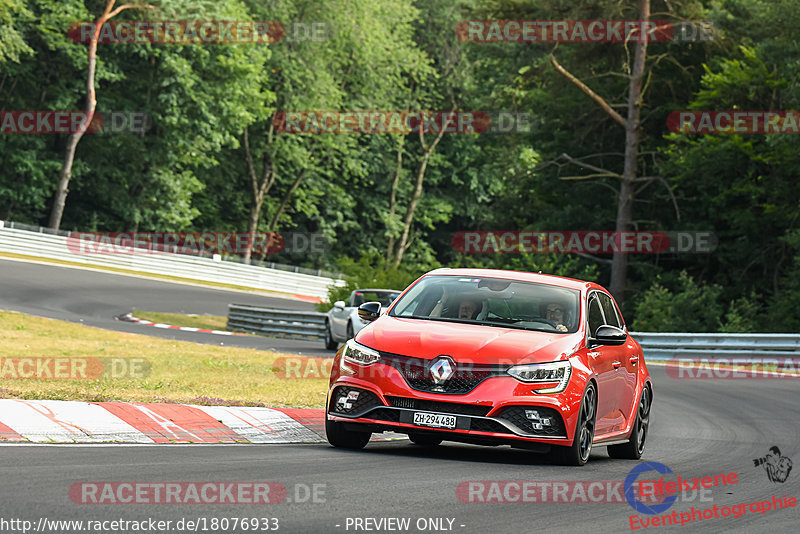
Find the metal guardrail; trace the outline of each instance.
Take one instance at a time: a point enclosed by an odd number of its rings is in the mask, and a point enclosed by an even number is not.
[[[800,357],[800,334],[772,334],[754,333],[742,334],[720,333],[665,333],[629,332],[642,345],[646,361],[663,361],[678,357],[740,360],[744,361],[752,358],[775,357]]]
[[[298,273],[329,278],[338,280],[345,276],[341,273],[334,273],[320,269],[313,269],[274,262],[266,262],[252,259],[248,265],[258,266],[266,268],[288,272]],[[39,234],[43,234],[67,237],[81,232],[70,232],[62,230],[55,230],[48,228],[9,221],[0,220],[0,231],[4,228],[22,230]],[[225,261],[236,263],[244,263],[242,257],[237,255],[222,254],[221,259]],[[215,254],[203,251],[196,251],[191,254],[198,257],[214,258]],[[182,252],[181,255],[187,255]]]
[[[249,333],[271,337],[275,337],[295,339],[324,339],[325,325],[325,314],[317,312],[302,312],[264,308],[246,305],[230,304],[228,314],[227,329],[231,331]]]
[[[326,299],[330,285],[344,285],[345,281],[329,277],[287,271],[288,267],[272,264],[274,268],[222,260],[218,258],[168,253],[138,254],[79,254],[71,251],[68,245],[68,233],[0,221],[0,251],[51,259],[62,260],[89,266],[110,267],[144,273],[172,276],[193,280],[229,284],[250,288],[281,292]]]

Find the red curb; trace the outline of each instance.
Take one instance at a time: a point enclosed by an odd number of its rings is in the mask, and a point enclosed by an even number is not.
[[[187,443],[222,443],[249,442],[247,440],[229,428],[199,409],[187,405],[158,403],[154,404],[115,402],[96,403],[135,428],[157,443],[168,443],[172,442]]]
[[[219,335],[224,335],[228,336],[230,335],[239,336],[248,335],[243,333],[223,331],[219,330],[194,328],[192,327],[184,327],[166,324],[164,324],[164,328],[183,331],[196,332]],[[135,318],[130,313],[117,317],[117,319],[125,322],[131,322],[146,326],[150,326],[153,327],[160,323],[156,323],[137,318]]]
[[[305,409],[283,408],[271,408],[282,412],[294,420],[323,438],[326,438],[325,427],[325,411],[321,409]],[[388,437],[381,435],[377,436],[373,436],[372,441],[389,441],[397,438]]]
[[[322,303],[323,301],[321,298],[294,294],[292,296],[302,301],[316,303]]]
[[[272,408],[283,413],[317,434],[322,437],[325,437],[325,414],[324,410],[318,409],[306,409],[284,408]]]
[[[12,429],[0,422],[0,441],[27,441],[24,437],[20,435]]]

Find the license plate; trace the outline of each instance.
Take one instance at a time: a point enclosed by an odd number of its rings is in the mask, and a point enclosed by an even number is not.
[[[414,424],[421,426],[454,429],[456,426],[456,417],[451,415],[422,412],[414,412],[413,419]]]

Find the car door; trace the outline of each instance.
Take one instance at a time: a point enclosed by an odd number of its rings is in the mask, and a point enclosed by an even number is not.
[[[348,306],[353,300],[352,293],[349,301],[345,303],[345,308],[340,308],[334,307],[330,314],[331,327],[334,337],[338,340],[342,340],[346,338],[347,323],[349,319],[352,308]]]
[[[618,398],[618,404],[617,408],[619,411],[623,429],[627,424],[633,405],[636,401],[636,391],[638,375],[639,359],[634,345],[631,340],[627,340],[625,344],[613,347],[621,364],[618,368],[614,380],[615,388]],[[599,293],[599,299],[603,310],[606,323],[625,330],[625,325],[618,307],[611,296],[604,293]]]
[[[587,319],[588,325],[587,354],[592,368],[596,374],[598,392],[595,435],[599,436],[608,433],[612,425],[611,420],[616,402],[614,388],[615,370],[612,365],[615,355],[613,351],[607,350],[611,347],[592,344],[592,340],[598,328],[605,323],[601,305],[596,292],[591,292],[588,297],[587,304]]]

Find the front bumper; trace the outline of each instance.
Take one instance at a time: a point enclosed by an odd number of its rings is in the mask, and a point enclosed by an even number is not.
[[[568,445],[572,443],[576,419],[583,388],[571,382],[563,393],[544,395],[533,393],[531,384],[523,383],[510,376],[495,376],[484,380],[466,394],[440,394],[420,391],[411,387],[398,371],[386,367],[377,377],[371,376],[367,379],[360,376],[340,375],[330,388],[326,413],[329,420],[369,427],[371,431],[392,431],[402,433],[416,433],[435,434],[442,439],[484,444],[507,444],[535,448],[535,444]],[[440,428],[414,424],[414,412],[454,415],[456,419],[455,428]],[[359,392],[355,399],[347,397],[353,391]],[[576,398],[573,390],[581,389]]]

